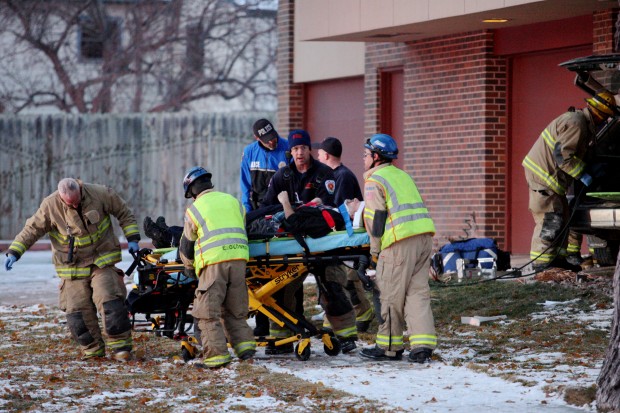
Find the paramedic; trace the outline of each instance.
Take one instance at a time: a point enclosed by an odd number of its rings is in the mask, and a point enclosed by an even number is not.
[[[406,323],[409,334],[410,352],[408,358],[411,362],[422,363],[429,362],[437,341],[430,302],[429,269],[432,246],[432,238],[435,232],[434,224],[413,179],[406,172],[392,165],[392,160],[397,159],[398,146],[390,135],[376,134],[366,141],[364,153],[364,197],[365,201],[364,222],[370,236],[372,262],[376,267],[376,281],[380,293],[381,317],[384,321],[378,328],[375,346],[362,349],[361,357],[377,360],[401,360],[403,352],[403,331]]]
[[[529,209],[533,216],[535,225],[531,243],[530,255],[534,270],[539,271],[549,267],[555,267],[578,271],[582,270],[580,266],[568,263],[566,257],[567,237],[560,242],[563,230],[568,223],[570,213],[566,193],[568,187],[573,180],[580,180],[586,187],[592,183],[592,177],[586,170],[586,165],[583,160],[590,143],[595,137],[598,128],[602,126],[610,116],[618,113],[613,94],[606,91],[602,91],[590,98],[586,99],[587,106],[580,110],[570,110],[552,121],[545,129],[532,147],[522,163],[524,167],[526,180],[529,188]],[[571,240],[571,244],[576,244],[578,240]]]
[[[336,185],[332,169],[316,160],[311,155],[311,140],[307,131],[299,129],[291,131],[288,137],[289,150],[293,156],[293,162],[276,172],[269,185],[268,191],[263,201],[264,206],[273,205],[279,202],[278,195],[283,191],[287,192],[289,203],[294,207],[310,202],[315,198],[320,198],[323,204],[327,206],[335,206],[334,196]],[[343,354],[349,352],[356,348],[357,331],[355,324],[355,313],[341,285],[336,280],[346,276],[338,266],[317,267],[313,268],[316,276],[324,275],[324,284],[326,291],[320,293],[319,302],[323,306],[334,333],[341,342]],[[281,299],[285,307],[300,309],[295,305],[299,298],[297,292],[303,292],[303,276],[282,289]],[[271,323],[270,334],[276,337],[289,337],[291,332]],[[266,349],[266,353],[271,354],[292,351],[292,347],[279,346],[283,348]]]
[[[126,290],[118,269],[113,265],[121,260],[121,251],[118,240],[113,231],[111,215],[117,218],[127,240],[130,252],[138,252],[140,236],[136,220],[123,199],[110,188],[65,177],[58,184],[58,190],[45,198],[36,213],[26,221],[25,227],[16,237],[9,247],[5,267],[7,271],[39,239],[47,233],[50,237],[53,263],[61,280],[60,293],[60,307],[67,315],[67,325],[73,337],[81,347],[84,359],[104,357],[106,344],[115,360],[125,361],[131,358],[132,343],[131,326],[125,302]],[[97,312],[102,316],[103,330],[99,327]]]
[[[318,144],[318,159],[320,161],[333,169],[336,183],[335,201],[338,206],[344,204],[346,200],[363,199],[360,187],[357,179],[354,173],[341,162],[342,146],[340,140],[334,137],[328,137]],[[373,311],[359,278],[356,270],[346,266],[342,268],[346,271],[347,280],[345,286],[356,315],[356,324],[358,332],[367,332],[373,317]]]
[[[194,203],[186,210],[183,234],[180,242],[179,253],[188,273],[198,275],[198,286],[195,292],[192,314],[199,329],[204,356],[204,366],[211,368],[218,368],[232,361],[227,345],[227,336],[234,351],[241,360],[251,359],[255,353],[256,344],[251,329],[246,321],[248,309],[248,297],[245,279],[246,264],[249,258],[248,242],[244,224],[244,207],[231,195],[213,190],[211,174],[201,167],[192,167],[183,179],[185,198],[194,198]]]
[[[256,140],[244,148],[241,162],[240,183],[242,202],[248,212],[257,209],[266,193],[269,182],[277,170],[287,164],[287,156],[288,144],[286,140],[280,137],[271,122],[266,119],[258,119],[253,126],[253,134]],[[254,336],[265,336],[269,334],[269,319],[259,312],[255,317],[256,325]]]

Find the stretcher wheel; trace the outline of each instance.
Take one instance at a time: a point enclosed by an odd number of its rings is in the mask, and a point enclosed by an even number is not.
[[[331,349],[326,345],[328,344],[324,344],[324,352],[329,356],[336,356],[340,353],[341,349],[341,345],[339,340],[333,337],[329,337],[332,344],[332,348]]]
[[[302,361],[306,361],[310,358],[311,352],[310,346],[309,344],[304,347],[300,355],[299,350],[298,352],[300,344],[298,343],[295,347],[295,354],[298,359]]]

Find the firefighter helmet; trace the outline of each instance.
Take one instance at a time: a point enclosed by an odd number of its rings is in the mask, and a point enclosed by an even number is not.
[[[397,159],[398,149],[397,145],[394,139],[390,136],[386,134],[374,134],[371,138],[367,140],[364,146],[366,148],[373,152],[377,153],[381,156],[388,159]]]
[[[589,107],[593,109],[601,118],[605,119],[610,116],[618,115],[618,109],[613,94],[608,91],[604,90],[595,94],[593,97],[585,99]]]
[[[203,168],[198,166],[195,166],[190,169],[185,176],[183,180],[183,185],[185,196],[185,198],[190,198],[192,197],[189,190],[192,184],[200,177],[205,176],[209,179],[213,175]]]

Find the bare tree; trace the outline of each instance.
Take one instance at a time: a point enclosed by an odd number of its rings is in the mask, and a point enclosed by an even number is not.
[[[227,0],[135,0],[128,2],[97,0],[0,0],[0,103],[0,108],[15,113],[42,107],[53,107],[60,111],[86,113],[179,111],[212,102],[240,100],[244,109],[272,109],[275,105],[275,10],[262,8],[266,1],[254,0],[239,2]]]

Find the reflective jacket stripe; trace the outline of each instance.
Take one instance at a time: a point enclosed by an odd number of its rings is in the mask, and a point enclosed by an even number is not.
[[[137,224],[131,224],[122,228],[126,238],[127,238],[133,235],[139,235],[139,228]]]
[[[77,247],[82,247],[90,245],[97,242],[104,236],[106,232],[111,226],[111,219],[109,215],[101,221],[97,227],[97,230],[93,233],[83,237],[76,237],[74,245]],[[64,235],[55,230],[49,232],[50,237],[52,237],[56,240],[63,245],[69,245],[69,235]]]
[[[241,206],[237,200],[230,195],[213,191],[200,196],[187,210],[187,215],[197,228],[197,239],[194,245],[194,267],[198,274],[204,267],[220,262],[234,260],[249,260],[249,251],[247,239],[243,222],[244,222]]]
[[[381,240],[381,249],[385,249],[397,241],[408,237],[425,233],[435,234],[434,224],[413,180],[407,173],[393,166],[389,166],[373,173],[368,179],[382,185],[385,190],[388,218],[385,225],[385,230]],[[364,213],[365,217],[374,216],[374,212],[366,208]]]
[[[528,155],[523,159],[522,165],[536,175],[541,179],[556,193],[563,196],[566,192],[566,190],[557,180],[541,167],[534,162]]]
[[[56,272],[60,278],[83,278],[91,276],[91,268],[89,267],[83,268],[85,267],[64,267],[56,266]]]
[[[94,262],[94,263],[97,267],[102,268],[109,265],[113,264],[122,260],[121,251],[119,250],[97,257]]]
[[[27,249],[25,245],[22,243],[17,241],[13,241],[10,246],[9,249],[13,250],[19,253],[21,255],[20,256],[24,254]]]

